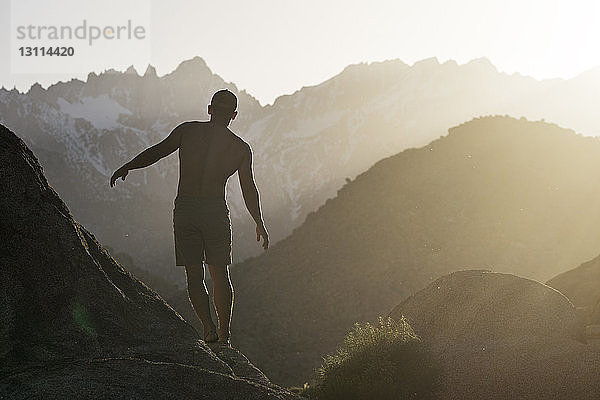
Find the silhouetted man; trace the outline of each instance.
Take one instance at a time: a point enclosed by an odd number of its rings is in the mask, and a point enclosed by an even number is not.
[[[262,218],[258,191],[253,177],[251,147],[227,127],[237,115],[237,97],[230,91],[224,88],[214,94],[208,107],[210,121],[187,121],[180,124],[161,142],[148,148],[114,172],[110,180],[111,188],[119,177],[124,180],[130,170],[146,167],[179,149],[180,173],[177,195],[174,202],[173,218],[176,264],[185,266],[189,298],[197,315],[203,324],[205,341],[229,344],[231,315],[233,307],[233,289],[229,274],[229,265],[231,261],[231,232],[230,217],[225,196],[225,188],[228,178],[237,171],[246,207],[256,223],[257,242],[263,239],[263,249],[268,249],[268,234]],[[218,319],[218,334],[210,313],[208,292],[204,282],[204,261],[207,265],[214,284],[214,302]]]

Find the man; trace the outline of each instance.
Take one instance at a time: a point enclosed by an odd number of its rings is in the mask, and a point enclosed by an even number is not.
[[[177,126],[163,141],[148,148],[114,172],[110,180],[111,188],[119,177],[124,180],[130,170],[146,167],[179,149],[180,173],[177,195],[174,202],[173,218],[176,264],[185,266],[188,294],[194,309],[203,325],[205,341],[230,345],[230,323],[233,304],[233,288],[230,280],[229,269],[231,262],[231,229],[229,212],[225,197],[225,188],[228,178],[237,171],[244,200],[247,208],[256,223],[257,242],[263,239],[262,247],[266,250],[269,244],[268,235],[262,218],[258,191],[253,177],[251,147],[227,127],[237,115],[237,98],[230,90],[222,89],[214,94],[208,107],[210,121],[186,121]],[[207,265],[214,284],[214,302],[218,319],[218,334],[210,313],[208,293],[204,281],[204,261]]]

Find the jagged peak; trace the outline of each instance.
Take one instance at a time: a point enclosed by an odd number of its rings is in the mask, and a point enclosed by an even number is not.
[[[442,64],[442,65],[455,67],[459,65],[458,64],[456,60],[452,59],[449,59]]]
[[[425,58],[417,61],[413,63],[412,67],[434,66],[440,65],[439,60],[434,55],[433,57]]]
[[[91,80],[96,78],[99,76],[93,71],[89,73],[88,73],[86,82],[92,81]]]
[[[155,67],[150,64],[148,64],[143,76],[146,77],[157,77],[157,75]]]
[[[29,95],[33,95],[43,93],[45,90],[40,83],[36,82],[30,87],[30,88],[27,93]]]
[[[182,61],[173,72],[174,74],[181,73],[197,73],[212,74],[212,72],[203,59],[198,56],[196,56],[190,59]]]
[[[382,68],[389,67],[393,68],[398,67],[405,67],[408,65],[399,58],[389,59],[378,61],[365,62],[365,61],[348,65],[344,68],[340,74],[350,71],[360,71],[366,69]]]
[[[480,57],[471,60],[464,64],[466,66],[478,66],[482,68],[489,69],[494,70],[492,71],[498,72],[497,69],[491,62],[487,57]]]
[[[121,74],[121,72],[114,69],[114,68],[110,68],[106,70],[101,74]]]
[[[139,76],[138,72],[137,71],[134,67],[135,66],[131,65],[126,69],[125,74],[130,75],[134,75]]]

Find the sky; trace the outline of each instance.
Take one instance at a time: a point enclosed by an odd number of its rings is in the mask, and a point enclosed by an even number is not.
[[[277,96],[291,93],[304,87],[317,84],[339,73],[349,64],[398,59],[410,64],[425,58],[437,57],[440,62],[452,59],[462,64],[479,57],[487,57],[500,71],[531,76],[537,79],[573,77],[600,64],[600,1],[524,0],[486,1],[482,0],[420,1],[380,0],[361,1],[321,0],[260,0],[244,1],[130,0],[126,2],[87,0],[0,0],[0,53],[6,62],[0,63],[0,85],[26,91],[36,80],[45,87],[54,82],[74,78],[85,79],[89,70],[98,73],[110,68],[123,71],[131,64],[142,74],[148,63],[154,65],[159,76],[169,73],[182,61],[197,56],[202,57],[213,72],[254,96],[263,104],[272,104]],[[26,59],[18,54],[15,25],[24,19],[50,25],[68,20],[74,23],[85,18],[103,24],[129,19],[144,25],[146,37],[132,48],[117,48],[114,41],[92,46],[77,44],[78,55],[85,54],[85,59],[63,59],[52,68],[43,62],[55,62],[49,58]]]

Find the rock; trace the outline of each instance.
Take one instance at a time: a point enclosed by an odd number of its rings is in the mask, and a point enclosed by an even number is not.
[[[21,139],[4,127],[0,128],[0,229],[0,398],[117,398],[292,399],[296,396],[273,384],[234,349],[229,350],[227,360],[235,358],[239,361],[233,369],[198,338],[197,332],[176,313],[154,292],[121,267],[82,225],[77,223],[63,202],[49,185],[37,160]]]
[[[519,339],[525,337],[541,336],[577,339],[583,339],[583,325],[572,304],[563,294],[539,282],[509,274],[491,272],[484,270],[466,270],[445,275],[404,301],[391,312],[390,316],[397,318],[404,314],[417,333],[431,340],[463,341],[483,343],[505,339]]]
[[[210,343],[209,346],[218,357],[228,365],[236,376],[240,377],[266,385],[270,384],[269,379],[260,370],[250,363],[248,359],[243,354],[229,346],[225,346],[218,343]]]
[[[453,273],[440,278],[396,307],[389,316],[396,319],[404,315],[424,341],[429,344],[442,369],[442,383],[439,398],[450,399],[600,399],[600,348],[584,343],[584,328],[574,306],[559,292],[538,282],[508,274],[493,273],[479,269]]]

